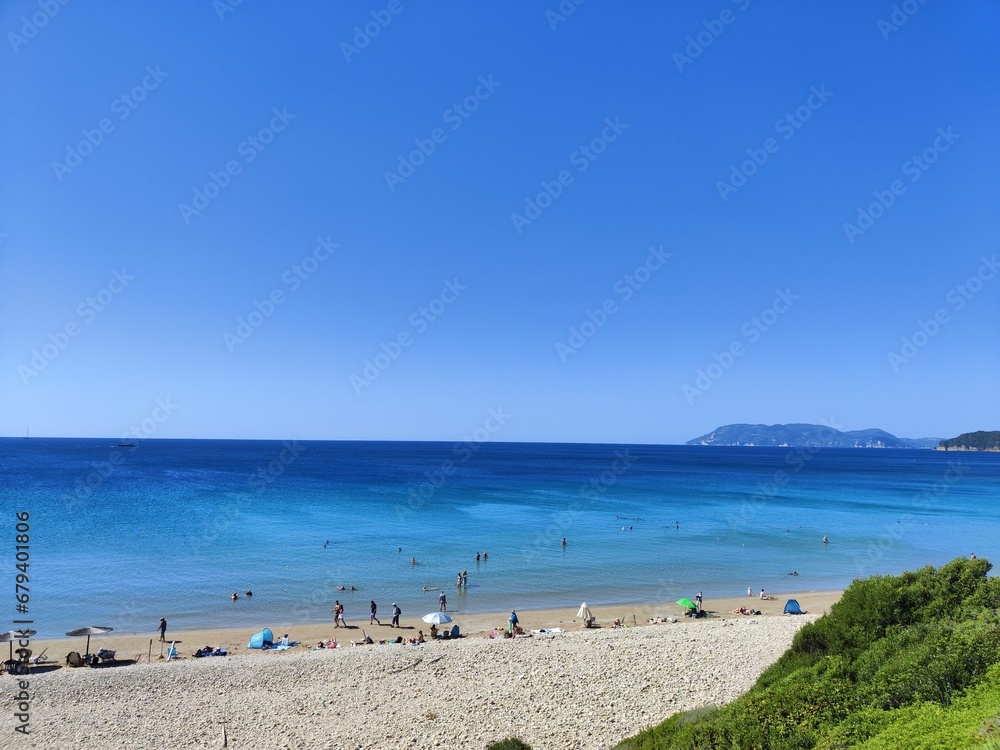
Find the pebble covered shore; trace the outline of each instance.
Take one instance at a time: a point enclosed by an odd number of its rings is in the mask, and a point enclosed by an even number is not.
[[[814,615],[662,624],[617,630],[603,629],[507,640],[478,637],[419,645],[370,646],[314,651],[298,648],[290,651],[145,664],[108,669],[63,670],[31,676],[31,736],[13,735],[13,718],[5,711],[0,731],[18,748],[117,750],[137,748],[221,748],[225,726],[229,748],[374,750],[433,748],[479,749],[508,736],[519,736],[536,750],[606,748],[678,711],[731,701],[747,690],[762,671],[787,649],[795,632]],[[0,684],[5,694],[15,687],[9,675]]]

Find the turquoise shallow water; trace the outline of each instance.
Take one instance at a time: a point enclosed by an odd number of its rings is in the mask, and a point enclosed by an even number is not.
[[[446,590],[450,609],[476,611],[670,600],[702,590],[707,598],[745,594],[747,585],[772,591],[841,588],[858,576],[942,564],[957,556],[991,557],[1000,538],[1000,455],[922,451],[522,444],[149,440],[121,450],[109,439],[0,439],[0,569],[9,580],[9,602],[0,601],[0,617],[14,619],[15,511],[30,512],[30,616],[43,637],[86,624],[105,624],[126,632],[152,632],[163,615],[174,629],[326,621],[334,599],[345,601],[348,621],[366,616],[370,598],[386,613],[395,600],[408,615],[436,610],[436,593]],[[469,586],[459,594],[453,583],[459,570],[468,570]],[[229,593],[253,589],[254,599],[229,602]],[[476,563],[475,552],[486,550],[490,559]]]

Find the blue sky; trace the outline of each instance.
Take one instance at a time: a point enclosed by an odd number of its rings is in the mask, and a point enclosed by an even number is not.
[[[491,440],[679,443],[730,422],[830,422],[845,429],[880,427],[903,436],[946,436],[1000,425],[998,324],[1000,320],[998,95],[1000,7],[991,2],[822,4],[733,2],[607,4],[414,2],[262,4],[207,1],[156,5],[8,2],[0,15],[3,64],[0,283],[0,435],[117,436],[139,425],[141,437],[459,440],[487,423],[492,408],[507,415]]]

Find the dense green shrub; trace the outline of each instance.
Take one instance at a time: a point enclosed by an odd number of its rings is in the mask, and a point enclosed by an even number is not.
[[[680,714],[620,744],[620,750],[641,750],[730,748],[771,750],[865,748],[872,750],[895,748],[985,748],[1000,737],[1000,580],[986,577],[990,567],[988,561],[957,559],[937,570],[930,567],[896,576],[877,576],[853,582],[828,614],[798,632],[790,649],[764,673],[748,693],[730,705],[698,715]]]
[[[531,750],[531,747],[518,738],[512,737],[489,745],[485,750]]]

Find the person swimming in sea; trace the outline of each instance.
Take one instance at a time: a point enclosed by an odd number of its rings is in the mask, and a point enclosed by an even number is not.
[[[231,596],[231,600],[233,601],[237,601],[238,599],[239,598],[237,593],[235,592],[233,592]]]

